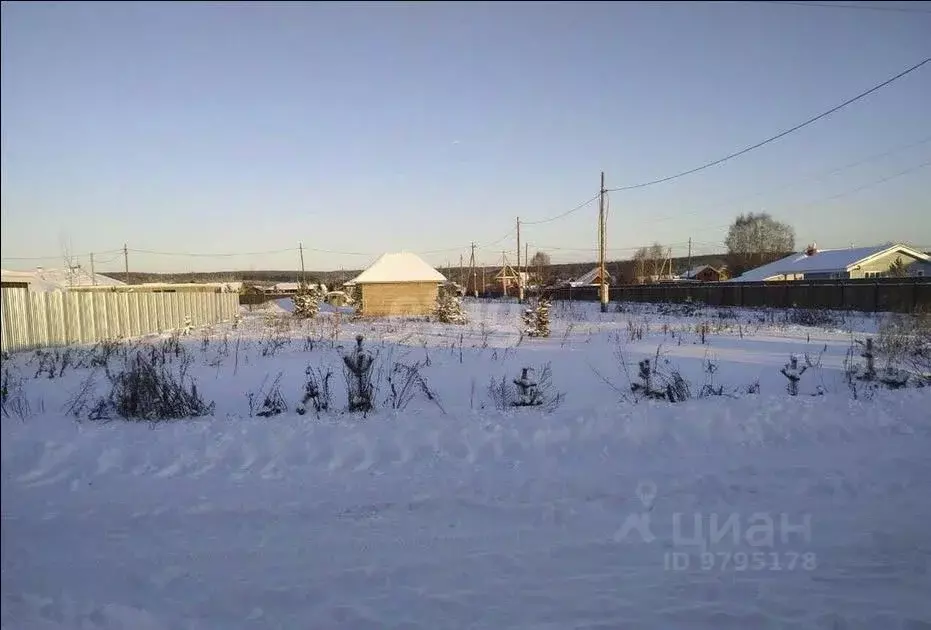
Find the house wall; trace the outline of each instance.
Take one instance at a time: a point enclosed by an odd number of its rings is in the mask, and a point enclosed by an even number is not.
[[[901,251],[894,251],[877,258],[866,264],[860,265],[858,269],[851,270],[850,275],[851,278],[866,278],[873,274],[887,274],[890,266],[899,256],[906,267],[908,275],[920,275],[931,276],[931,264],[919,260]]]
[[[838,271],[836,272],[828,272],[808,273],[804,274],[804,280],[810,280],[835,279],[850,279],[850,274],[845,271]]]
[[[716,271],[710,268],[705,268],[696,274],[696,279],[703,282],[715,282],[721,280],[720,274]]]
[[[362,315],[374,317],[385,316],[422,316],[430,314],[434,311],[438,295],[439,287],[438,283],[375,283],[375,284],[361,284],[362,304]]]

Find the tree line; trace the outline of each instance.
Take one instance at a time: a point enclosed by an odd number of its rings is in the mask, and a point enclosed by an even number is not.
[[[729,227],[725,241],[727,253],[723,255],[694,255],[690,260],[693,268],[705,264],[715,267],[726,266],[730,277],[735,277],[747,271],[795,252],[795,232],[793,227],[777,220],[767,213],[748,213],[739,215]],[[639,248],[629,260],[613,260],[605,263],[616,284],[630,284],[654,281],[687,271],[688,257],[672,257],[670,248],[656,242],[651,245]],[[248,281],[266,283],[297,281],[301,274],[293,270],[258,270],[252,271],[235,270],[219,272],[187,273],[108,272],[107,276],[132,284],[147,282],[225,282]],[[546,283],[577,278],[591,270],[596,262],[563,263],[554,264],[549,253],[537,250],[522,268],[530,272],[536,282]],[[309,271],[304,274],[307,282],[338,286],[360,274],[360,270]],[[457,266],[438,268],[448,279],[459,282],[469,271]],[[486,283],[491,286],[498,267],[485,265]],[[890,269],[891,274],[899,269]]]

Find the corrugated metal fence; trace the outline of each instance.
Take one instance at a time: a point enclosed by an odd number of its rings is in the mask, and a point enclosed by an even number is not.
[[[0,306],[2,313],[2,350],[6,352],[44,347],[61,346],[79,343],[93,343],[107,339],[135,337],[181,329],[189,316],[193,325],[197,326],[231,320],[239,310],[237,293],[187,292],[33,292],[19,288],[3,288]]]
[[[880,279],[826,280],[780,282],[760,282],[676,283],[614,286],[610,288],[609,297],[612,302],[625,301],[661,303],[690,301],[713,306],[825,309],[870,312],[910,312],[931,308],[931,278],[909,278],[901,279],[886,278]],[[598,288],[594,286],[561,288],[548,292],[552,300],[598,301]]]

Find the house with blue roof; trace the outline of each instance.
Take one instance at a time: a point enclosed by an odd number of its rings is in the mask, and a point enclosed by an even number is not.
[[[855,279],[888,277],[898,275],[906,277],[931,276],[931,257],[916,249],[901,243],[888,243],[874,246],[819,250],[815,245],[811,245],[803,251],[751,270],[731,280],[731,282],[755,282],[836,279]],[[893,265],[898,270],[893,272]]]

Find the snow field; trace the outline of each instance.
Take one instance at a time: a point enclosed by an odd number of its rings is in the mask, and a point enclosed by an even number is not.
[[[551,338],[519,340],[519,306],[468,304],[473,322],[463,327],[417,322],[334,322],[332,312],[288,330],[292,342],[263,357],[277,334],[262,313],[247,314],[239,328],[215,327],[204,351],[201,330],[185,340],[200,391],[217,405],[213,417],[154,424],[77,422],[60,411],[91,370],[69,368],[60,379],[32,378],[36,365],[29,352],[4,361],[25,378],[23,390],[34,413],[24,420],[2,418],[3,628],[921,628],[930,623],[931,459],[927,388],[877,392],[873,399],[852,400],[841,373],[850,333],[759,323],[707,334],[702,346],[694,327],[706,318],[656,315],[645,305],[630,313],[602,313],[592,304],[554,304]],[[359,332],[384,360],[427,361],[422,371],[443,407],[418,396],[403,412],[380,407],[364,419],[341,413],[346,403],[337,343],[348,349]],[[638,360],[655,354],[665,356],[698,389],[706,375],[703,364],[714,355],[717,382],[735,390],[758,379],[761,394],[696,398],[679,404],[621,401],[628,382],[617,362],[618,350],[633,375]],[[566,400],[556,411],[494,409],[486,394],[489,378],[517,377],[521,366],[548,363]],[[334,368],[334,412],[318,417],[294,413],[307,364]],[[246,394],[277,375],[291,411],[272,418],[249,417]],[[799,397],[789,397],[779,371],[790,353],[818,355],[823,366],[803,375]],[[856,331],[874,331],[875,319],[856,316],[845,323]],[[629,340],[629,321],[649,326],[641,339]],[[642,525],[648,515],[650,541],[624,524]],[[681,332],[681,346],[662,326]],[[770,532],[773,545],[758,544]]]

